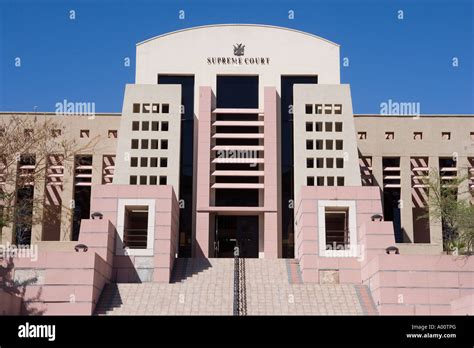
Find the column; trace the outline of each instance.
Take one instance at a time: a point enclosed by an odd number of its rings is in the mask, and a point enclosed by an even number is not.
[[[401,224],[404,240],[405,243],[414,243],[413,218],[412,190],[411,175],[411,168],[410,157],[401,157],[400,160],[401,189],[401,200],[400,204]]]

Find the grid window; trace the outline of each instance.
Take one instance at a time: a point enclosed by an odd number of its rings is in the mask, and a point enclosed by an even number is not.
[[[317,158],[316,161],[316,168],[323,168],[324,166],[324,158]]]
[[[315,107],[316,114],[322,114],[323,108],[322,104],[316,104]]]
[[[167,185],[167,177],[165,176],[160,176],[159,179],[159,184],[162,185]]]
[[[150,159],[150,167],[157,167],[158,165],[158,159],[157,157],[153,157],[151,158]]]
[[[142,104],[142,113],[150,113],[150,104],[146,103]]]
[[[167,114],[169,113],[170,107],[169,109],[169,104],[162,104],[162,113]]]
[[[161,127],[161,131],[168,131],[169,129],[169,125],[167,121],[163,121]]]
[[[134,103],[133,106],[133,113],[140,113],[140,104],[138,103]],[[135,178],[136,180],[136,177]]]
[[[388,140],[394,140],[394,132],[385,132],[385,139]]]
[[[314,168],[314,159],[312,158],[307,158],[306,161],[306,167],[309,168]]]
[[[152,139],[151,142],[151,149],[158,149],[158,140],[156,139]]]
[[[153,131],[158,131],[159,129],[159,122],[157,121],[152,121],[151,126],[152,126],[151,129]]]
[[[159,104],[155,103],[153,103],[152,106],[152,113],[159,113]]]
[[[307,177],[307,186],[314,186],[314,177],[310,176],[311,177]]]
[[[317,186],[324,186],[324,177],[320,176],[318,176],[317,179]]]
[[[88,130],[80,130],[80,138],[89,138],[90,134],[90,131]]]
[[[326,168],[333,168],[334,164],[334,159],[332,158],[326,158]]]
[[[325,131],[328,132],[332,132],[332,122],[325,122]]]
[[[336,140],[335,143],[336,150],[342,150],[343,148],[343,140]]]
[[[361,140],[366,140],[367,138],[367,132],[358,132],[358,139]]]
[[[335,131],[338,132],[342,132],[343,127],[343,123],[341,122],[336,122],[335,125]]]
[[[334,186],[334,177],[327,177],[327,186]]]
[[[148,149],[149,142],[148,139],[142,139],[141,142],[141,148],[144,149]]]
[[[137,176],[130,176],[130,185],[136,185],[137,183]]]
[[[313,112],[313,105],[311,104],[306,104],[305,107],[305,113],[308,114],[312,114]]]
[[[413,140],[422,140],[422,132],[414,132],[413,135]]]
[[[149,122],[147,121],[143,121],[142,124],[142,131],[148,131],[149,129]]]
[[[108,130],[108,138],[117,138],[118,134],[117,130]]]
[[[450,140],[451,138],[451,132],[442,132],[442,140]]]
[[[140,167],[147,167],[148,165],[148,158],[146,157],[141,157],[140,160]]]
[[[344,159],[342,158],[336,158],[336,168],[342,168],[344,167],[343,162],[344,164]]]
[[[132,124],[132,131],[138,131],[139,129],[139,122],[137,121],[133,121]]]
[[[150,176],[149,184],[152,185],[157,185],[157,176]]]
[[[337,186],[344,186],[344,177],[337,177]]]
[[[139,145],[139,140],[137,139],[132,139],[131,142],[131,148],[134,149],[138,149]]]
[[[306,140],[306,149],[309,150],[313,150],[314,146],[313,140]]]
[[[323,127],[323,123],[321,122],[316,122],[315,125],[316,128],[315,129],[316,132],[321,132]]]
[[[146,185],[147,183],[147,177],[145,176],[140,176],[140,185]]]
[[[306,122],[306,131],[308,132],[312,132],[313,130],[313,123],[311,122]]]
[[[335,104],[334,107],[334,114],[342,114],[342,104]]]
[[[333,148],[333,140],[326,140],[326,150],[332,150]]]
[[[316,140],[316,150],[322,150],[323,148],[323,140]]]
[[[131,167],[137,167],[138,165],[138,158],[136,157],[131,157]]]
[[[168,140],[166,139],[162,139],[161,142],[161,147],[159,147],[163,150],[169,149],[168,148]]]
[[[324,107],[325,114],[331,114],[332,112],[332,104],[325,104]]]
[[[160,158],[160,167],[167,167],[168,165],[168,163],[167,158],[163,157],[164,158]]]

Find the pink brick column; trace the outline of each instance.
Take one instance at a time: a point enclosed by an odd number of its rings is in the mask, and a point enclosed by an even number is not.
[[[211,112],[212,92],[210,87],[199,87],[198,133],[197,166],[197,196],[196,200],[197,204],[195,244],[193,242],[193,255],[196,257],[210,257],[209,253],[210,249],[209,244],[209,213],[199,211],[210,206],[210,166],[211,144]]]
[[[265,209],[264,220],[264,258],[276,258],[281,257],[281,227],[278,223],[278,192],[277,188],[278,184],[278,130],[277,107],[277,94],[274,87],[265,87],[264,90],[264,183],[264,205]]]

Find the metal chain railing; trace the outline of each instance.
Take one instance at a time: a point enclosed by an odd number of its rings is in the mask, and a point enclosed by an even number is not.
[[[247,315],[246,294],[245,263],[245,259],[239,257],[239,247],[237,246],[234,250],[234,283],[233,306],[233,315],[238,316]]]

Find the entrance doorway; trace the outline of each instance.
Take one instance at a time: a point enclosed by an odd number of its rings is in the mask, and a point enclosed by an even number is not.
[[[234,250],[237,245],[239,248],[239,256],[245,258],[258,258],[258,216],[233,216],[235,215],[221,216],[217,215],[215,225],[215,240],[214,244],[215,250],[215,257],[224,258],[230,258],[234,257]]]

